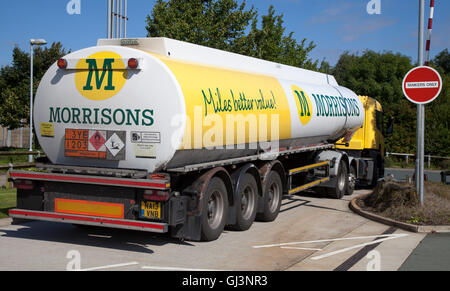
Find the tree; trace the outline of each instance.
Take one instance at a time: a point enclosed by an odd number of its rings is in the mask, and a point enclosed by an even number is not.
[[[212,0],[208,1],[200,0],[172,0],[168,1],[158,0],[153,9],[151,16],[147,16],[147,31],[149,37],[166,37],[224,50],[232,51],[236,41],[243,36],[250,21],[256,14],[253,7],[249,10],[245,10],[246,5],[245,1],[239,6],[235,0]]]
[[[5,127],[12,129],[18,128],[29,124],[30,73],[30,55],[16,46],[13,50],[13,60],[12,65],[1,68],[0,73],[0,124]],[[33,71],[33,81],[34,93],[38,89],[39,82],[48,68],[58,59],[67,54],[61,43],[57,42],[52,44],[49,48],[36,47],[34,50]]]
[[[318,61],[313,62],[311,59],[308,59],[308,55],[316,46],[313,42],[309,42],[307,46],[305,37],[299,42],[293,37],[294,33],[285,34],[286,29],[283,25],[283,15],[275,15],[275,9],[271,4],[267,15],[262,16],[261,21],[261,28],[258,28],[258,22],[257,17],[253,18],[249,34],[239,40],[235,51],[239,53],[258,58],[284,64],[308,69],[317,70]]]
[[[425,153],[441,156],[450,156],[450,86],[450,56],[447,48],[437,55],[430,63],[430,65],[439,71],[442,79],[442,89],[440,95],[432,102],[425,106]]]
[[[431,64],[442,70],[444,74],[449,74],[450,72],[450,55],[447,48],[437,55],[435,57],[432,61]]]
[[[390,116],[394,118],[394,132],[392,136],[386,138],[386,149],[391,152],[414,153],[416,149],[416,126],[417,106],[406,99],[403,94],[402,87],[402,82],[405,75],[413,66],[411,59],[406,56],[389,52],[378,53],[373,51],[367,50],[360,55],[344,53],[332,71],[339,84],[351,89],[358,94],[372,97],[378,100],[384,108],[384,125]],[[448,68],[449,62],[448,51],[444,50],[433,59],[431,65],[436,67],[440,72],[443,79],[443,89],[439,97],[431,103],[426,105],[425,124],[425,154],[445,156],[450,156],[450,131],[449,127],[450,113],[450,101],[448,97],[450,93]]]
[[[153,9],[151,16],[147,16],[147,31],[149,37],[166,37],[224,50],[245,55],[294,66],[315,70],[329,70],[329,64],[323,61],[318,68],[318,61],[312,61],[307,55],[316,47],[312,41],[307,44],[306,38],[299,42],[293,37],[293,31],[286,35],[283,23],[283,15],[276,15],[274,7],[270,6],[268,14],[261,17],[261,27],[258,26],[258,15],[253,6],[247,11],[245,1],[240,5],[234,0],[193,0],[189,1],[177,0],[162,1],[158,0]]]

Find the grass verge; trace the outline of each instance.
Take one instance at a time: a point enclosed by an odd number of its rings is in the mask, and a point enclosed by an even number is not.
[[[425,181],[424,189],[424,205],[420,206],[420,200],[415,190],[413,185],[406,183],[397,183],[389,181],[379,183],[372,194],[368,196],[363,200],[358,200],[358,205],[363,209],[370,212],[402,222],[418,225],[450,225],[450,186],[445,184]]]
[[[8,217],[8,213],[9,209],[16,207],[16,189],[14,188],[6,189],[2,187],[1,189],[0,187],[0,218],[4,218]]]
[[[0,155],[0,164],[19,163],[28,162],[28,155]],[[20,148],[16,148],[0,147],[0,151],[3,152],[12,152],[10,153],[17,152],[23,152],[28,151],[28,149]]]

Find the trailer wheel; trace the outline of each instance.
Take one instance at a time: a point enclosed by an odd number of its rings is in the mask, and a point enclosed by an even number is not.
[[[333,188],[327,188],[328,195],[332,198],[339,199],[341,199],[344,195],[347,190],[348,186],[348,172],[347,167],[345,162],[341,159],[339,163],[339,166],[337,175],[335,180],[335,184]]]
[[[202,228],[201,233],[202,240],[206,241],[210,241],[215,240],[220,236],[224,229],[225,224],[228,213],[228,201],[227,190],[225,185],[223,181],[217,177],[213,177],[210,181],[207,188],[203,198],[203,202],[201,224]]]
[[[354,166],[350,166],[350,172],[348,178],[348,182],[347,186],[346,195],[352,195],[354,191],[356,182],[356,170]]]
[[[268,176],[266,182],[264,189],[263,202],[263,211],[257,214],[257,220],[267,222],[274,221],[278,215],[280,210],[283,193],[283,188],[282,181],[279,175],[276,171],[271,171]]]
[[[230,227],[234,230],[242,231],[247,230],[250,228],[254,221],[256,216],[258,203],[258,187],[255,179],[250,173],[246,173],[242,179],[239,192],[236,203],[236,223]]]

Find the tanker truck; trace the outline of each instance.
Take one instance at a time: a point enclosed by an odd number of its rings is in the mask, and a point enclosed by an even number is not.
[[[15,219],[28,219],[166,233],[180,239],[212,241],[218,238],[225,228],[241,231],[249,229],[255,220],[269,222],[278,216],[283,195],[290,195],[313,188],[337,199],[353,191],[355,174],[351,175],[351,165],[360,158],[334,146],[337,140],[346,145],[365,120],[364,105],[354,92],[338,84],[333,76],[166,38],[140,38],[136,39],[101,39],[96,46],[72,52],[52,65],[41,80],[34,102],[34,124],[38,141],[46,155],[46,160],[37,162],[36,171],[11,171],[10,178],[17,190],[17,207],[8,213]]]

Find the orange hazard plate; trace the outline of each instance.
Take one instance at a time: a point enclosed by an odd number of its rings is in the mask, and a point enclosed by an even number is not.
[[[113,218],[124,219],[124,204],[90,201],[80,200],[62,199],[58,198],[55,201],[55,212],[73,214],[93,216]]]
[[[100,143],[94,141],[96,139],[89,140],[89,130],[79,129],[65,129],[65,157],[78,157],[89,158],[106,159],[106,150],[100,151],[99,150],[105,141],[103,137],[99,134]],[[89,143],[92,143],[91,147],[90,148]]]
[[[65,136],[65,149],[68,150],[88,150],[88,130],[66,129]]]

